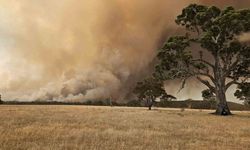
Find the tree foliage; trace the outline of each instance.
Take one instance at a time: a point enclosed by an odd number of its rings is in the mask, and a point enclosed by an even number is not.
[[[134,92],[140,100],[145,101],[150,108],[150,110],[152,106],[155,102],[156,98],[166,99],[171,98],[173,98],[173,96],[169,95],[165,92],[164,86],[162,81],[156,79],[151,77],[151,78],[144,79],[142,82],[138,82],[136,88],[135,86]]]
[[[215,98],[215,94],[211,91],[208,89],[202,91],[202,96],[204,100],[210,100]]]
[[[238,88],[235,93],[235,96],[241,100],[243,100],[246,105],[250,105],[250,83],[245,83],[238,85]]]
[[[162,96],[166,94],[164,89],[163,88],[163,83],[160,81],[153,78],[150,78],[146,79],[142,82],[138,82],[136,87],[134,91],[135,94],[137,94],[138,98],[142,100],[149,99],[155,100],[158,97]]]

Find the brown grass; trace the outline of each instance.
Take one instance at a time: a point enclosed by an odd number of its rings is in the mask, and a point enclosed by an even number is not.
[[[180,109],[160,109],[147,112],[146,108],[91,107],[81,106],[0,106],[0,149],[24,149],[42,149],[46,150],[51,149],[68,149],[105,150],[109,149],[113,150],[134,149],[152,150],[165,149],[250,149],[250,112],[233,112],[237,115],[227,117],[223,117],[211,115],[208,111],[192,110],[186,110],[182,113]]]

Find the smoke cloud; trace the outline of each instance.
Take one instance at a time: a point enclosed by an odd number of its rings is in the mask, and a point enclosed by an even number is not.
[[[250,43],[250,33],[244,33],[238,37],[239,41],[243,42],[244,43]]]
[[[235,0],[223,0],[219,2],[214,0],[199,0],[178,1],[164,0],[139,0],[135,1],[115,0],[104,1],[96,0],[59,0],[32,0],[0,0],[0,17],[1,21],[0,28],[0,54],[1,58],[0,63],[0,80],[1,78],[0,90],[4,99],[11,100],[50,100],[79,101],[112,98],[118,100],[123,100],[128,98],[135,83],[147,75],[151,70],[156,53],[156,49],[160,47],[167,36],[178,33],[178,30],[174,23],[175,16],[180,13],[182,8],[191,3],[195,3],[214,4],[223,7],[229,5],[233,5],[237,7],[245,6],[250,6],[248,1],[244,0],[240,3]],[[178,96],[183,98],[200,96],[200,90],[195,94],[189,89]],[[195,89],[194,83],[191,89]]]

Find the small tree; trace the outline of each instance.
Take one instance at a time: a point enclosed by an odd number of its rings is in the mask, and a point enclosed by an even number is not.
[[[250,9],[235,10],[232,6],[222,10],[214,6],[209,7],[195,4],[192,4],[183,9],[182,13],[177,17],[176,22],[179,25],[185,27],[187,31],[186,35],[170,37],[164,45],[159,51],[158,55],[159,63],[156,67],[156,72],[154,76],[159,79],[165,80],[174,79],[179,79],[183,80],[183,89],[187,79],[191,78],[195,78],[203,84],[214,94],[215,94],[218,105],[217,104],[216,114],[221,115],[230,115],[231,113],[226,101],[226,91],[234,84],[241,84],[247,82],[250,76],[250,48],[247,44],[239,42],[238,37],[242,33],[250,31]],[[207,57],[203,57],[205,53]]]
[[[166,97],[167,94],[166,93],[163,87],[163,83],[160,81],[154,78],[149,78],[147,79],[146,79],[142,82],[138,82],[137,85],[134,90],[134,93],[138,96],[139,100],[141,100],[145,102],[149,109],[150,111],[155,102],[156,98],[160,97]]]

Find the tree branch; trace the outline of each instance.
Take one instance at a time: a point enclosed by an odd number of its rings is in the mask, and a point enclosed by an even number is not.
[[[198,72],[193,71],[193,74],[197,76],[198,75],[204,76],[209,78],[214,84],[215,86],[216,83],[215,78],[211,75],[209,74],[209,70],[206,71],[208,72],[200,72],[200,70],[198,70]]]
[[[231,71],[232,71],[237,67],[239,62],[240,62],[240,55],[237,55],[235,62],[230,66],[229,67],[227,71],[226,71],[224,76],[227,77],[230,75]]]
[[[235,84],[239,85],[240,83],[235,80],[232,81],[226,84],[226,90],[228,90],[228,88]]]
[[[220,33],[215,37],[216,36],[212,36],[212,39],[215,44],[217,44],[222,32],[220,30]]]
[[[199,61],[197,62],[202,62],[211,67],[212,68],[216,67],[212,64],[202,59],[196,59],[191,61],[195,62]]]
[[[182,81],[182,83],[180,89],[179,88],[178,93],[183,89],[184,89],[186,82],[186,80],[189,78],[184,78]]]
[[[209,82],[209,81],[202,79],[198,76],[199,77],[196,77],[199,81],[205,85],[214,93],[215,93],[215,87],[212,86]]]
[[[214,78],[214,77],[207,73],[197,73],[197,75],[201,75],[204,76],[209,77],[209,78],[215,85],[216,82]]]

